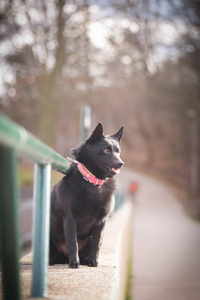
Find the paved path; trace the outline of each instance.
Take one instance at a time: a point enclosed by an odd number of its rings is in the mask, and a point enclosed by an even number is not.
[[[132,294],[132,299],[137,300],[200,300],[200,223],[194,221],[187,216],[182,207],[173,194],[162,184],[146,176],[131,173],[124,170],[128,179],[132,178],[140,181],[140,189],[135,200],[135,205],[133,223],[133,267]]]

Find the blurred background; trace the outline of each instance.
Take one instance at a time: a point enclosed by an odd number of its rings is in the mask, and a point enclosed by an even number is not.
[[[27,129],[64,156],[69,155],[71,148],[77,145],[80,127],[79,123],[81,106],[86,104],[91,106],[93,129],[100,120],[104,126],[105,133],[113,133],[123,124],[125,128],[123,140],[123,152],[122,157],[128,167],[158,176],[175,187],[184,198],[199,198],[199,161],[200,155],[199,144],[200,88],[200,0],[99,0],[95,1],[89,0],[44,0],[38,1],[0,0],[0,110]],[[25,172],[23,184],[27,185],[32,181]]]

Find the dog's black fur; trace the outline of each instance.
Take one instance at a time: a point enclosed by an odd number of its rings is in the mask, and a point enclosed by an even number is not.
[[[102,186],[95,186],[85,180],[79,171],[75,161],[71,166],[65,177],[57,184],[54,187],[51,194],[51,215],[50,238],[50,264],[62,264],[69,263],[69,268],[78,268],[80,263],[95,267],[98,265],[98,256],[101,243],[101,235],[107,219],[113,208],[114,204],[114,199],[113,194],[115,187],[114,179],[112,178],[116,173],[113,169],[118,169],[122,167],[124,163],[120,158],[120,148],[119,144],[123,131],[123,126],[119,131],[113,135],[107,136],[103,136],[103,128],[100,122],[89,138],[77,148],[72,151],[76,160],[80,162],[94,175],[98,178],[105,180]]]

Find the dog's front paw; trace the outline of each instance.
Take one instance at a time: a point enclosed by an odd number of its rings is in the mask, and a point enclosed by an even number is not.
[[[98,266],[98,262],[95,260],[89,260],[88,262],[88,266],[91,267],[97,267]]]
[[[69,268],[73,268],[74,269],[79,268],[79,262],[75,260],[73,260],[73,261],[69,263]]]
[[[80,264],[83,265],[88,265],[88,258],[81,258],[80,256]]]

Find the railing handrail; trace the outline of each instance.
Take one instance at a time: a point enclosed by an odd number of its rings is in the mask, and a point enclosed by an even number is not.
[[[49,246],[50,195],[51,175],[51,168],[61,173],[66,174],[70,166],[70,162],[66,159],[30,133],[24,128],[12,121],[4,115],[0,114],[0,177],[1,181],[0,196],[0,235],[2,243],[2,260],[4,263],[2,266],[3,292],[5,300],[14,299],[18,300],[21,299],[21,288],[19,272],[19,234],[18,205],[19,201],[17,171],[18,162],[17,157],[21,156],[35,163],[33,197],[34,204],[33,223],[33,257],[32,280],[32,286],[31,297],[44,297],[47,293],[47,274],[48,268]],[[9,270],[12,270],[13,277],[11,279]]]
[[[24,128],[12,121],[8,118],[1,114],[0,115],[0,143],[13,148],[26,157],[31,160],[37,163],[47,165],[45,164],[50,164],[54,170],[65,174],[69,168],[70,162],[66,159],[30,133]]]

